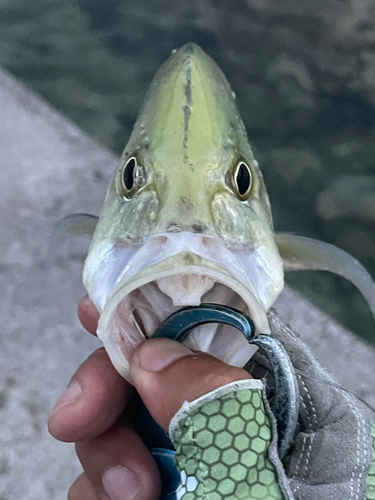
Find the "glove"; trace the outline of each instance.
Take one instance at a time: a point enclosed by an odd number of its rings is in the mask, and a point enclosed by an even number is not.
[[[249,380],[232,383],[218,389],[190,403],[185,403],[171,421],[169,432],[176,450],[176,464],[181,474],[182,483],[177,492],[177,499],[190,500],[254,499],[321,500],[375,499],[375,427],[362,409],[358,405],[354,397],[329,384],[333,379],[317,362],[308,349],[291,330],[280,321],[275,312],[271,310],[269,317],[272,334],[281,342],[288,353],[297,372],[300,400],[299,427],[288,455],[281,461],[277,452],[277,434],[275,421],[266,398],[264,384],[259,380]],[[260,353],[252,364],[257,369],[266,367],[267,361]]]

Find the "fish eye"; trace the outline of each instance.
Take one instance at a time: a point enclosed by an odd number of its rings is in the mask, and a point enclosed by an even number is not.
[[[121,172],[121,181],[122,189],[127,199],[129,199],[134,196],[137,191],[141,187],[145,184],[145,170],[143,166],[139,164],[135,156],[131,156],[126,162]]]
[[[252,172],[248,164],[241,159],[236,165],[233,171],[232,181],[235,193],[240,200],[243,201],[247,200],[249,197],[252,189],[253,181],[253,177]]]

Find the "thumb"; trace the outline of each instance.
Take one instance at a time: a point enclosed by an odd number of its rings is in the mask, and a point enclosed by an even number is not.
[[[167,432],[170,422],[185,401],[190,402],[226,384],[240,380],[251,379],[251,375],[243,369],[227,365],[211,355],[200,352],[194,352],[182,344],[172,340],[164,339],[151,339],[139,345],[134,352],[130,363],[131,373],[134,384],[144,403],[157,423]]]

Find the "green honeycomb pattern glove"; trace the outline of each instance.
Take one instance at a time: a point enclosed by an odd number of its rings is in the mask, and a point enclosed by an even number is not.
[[[177,500],[262,500],[375,500],[375,426],[353,396],[332,385],[333,379],[318,363],[300,339],[272,311],[268,315],[273,335],[282,343],[298,373],[298,380],[300,400],[299,425],[290,455],[283,465],[278,457],[275,421],[265,397],[262,382],[254,379],[229,384],[190,403],[185,403],[172,420],[169,432],[176,449],[176,464],[181,474],[182,485],[177,492]]]
[[[373,458],[371,466],[369,472],[367,480],[367,484],[368,486],[366,500],[375,500],[375,425],[372,425],[371,428],[372,443],[373,449]]]
[[[182,484],[177,493],[177,498],[183,500],[195,500],[252,499],[281,500],[288,498],[281,489],[279,476],[281,468],[277,464],[278,459],[269,412],[264,403],[262,382],[258,380],[247,380],[230,384],[202,397],[190,404],[186,403],[171,421],[170,434],[176,449],[176,464],[181,474]]]

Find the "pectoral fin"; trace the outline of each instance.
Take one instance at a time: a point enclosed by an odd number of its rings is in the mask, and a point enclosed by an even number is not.
[[[55,258],[61,245],[67,240],[76,236],[82,236],[91,238],[93,234],[98,221],[98,217],[93,215],[81,213],[83,214],[72,214],[65,217],[56,223],[51,234],[48,255],[49,260],[53,261]]]
[[[324,242],[307,237],[299,236],[288,233],[276,233],[276,241],[279,251],[284,263],[284,267],[286,271],[295,270],[317,270],[328,271],[343,277],[355,285],[367,301],[375,320],[375,284],[371,276],[358,260],[346,252],[335,246]]]

